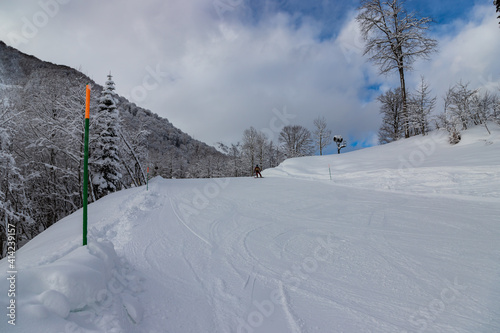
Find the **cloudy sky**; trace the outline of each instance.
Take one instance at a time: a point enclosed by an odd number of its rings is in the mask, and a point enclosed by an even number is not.
[[[241,140],[242,132],[251,126],[263,131],[275,141],[282,125],[297,124],[313,129],[313,119],[324,116],[333,132],[344,136],[355,149],[376,144],[376,134],[380,124],[379,107],[375,98],[389,88],[398,86],[398,75],[379,76],[377,68],[362,56],[363,44],[355,19],[358,0],[81,0],[0,0],[0,40],[40,59],[77,68],[102,85],[109,71],[113,74],[118,93],[168,119],[176,126],[198,139],[211,144],[218,142],[235,143]],[[429,34],[439,42],[439,50],[429,61],[417,61],[406,85],[413,89],[423,74],[439,100],[449,87],[461,79],[475,87],[497,91],[500,77],[500,31],[492,0],[407,0],[406,7],[436,20]]]

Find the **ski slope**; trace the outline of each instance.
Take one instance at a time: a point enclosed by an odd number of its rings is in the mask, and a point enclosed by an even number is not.
[[[479,127],[467,131],[458,145],[450,146],[441,132],[345,154],[287,160],[278,167],[263,171],[264,179],[242,178],[182,180],[153,179],[148,186],[113,193],[89,206],[89,246],[81,247],[81,210],[65,218],[37,237],[16,253],[15,294],[15,326],[8,323],[9,317],[4,315],[0,323],[0,332],[197,332],[360,332],[364,333],[417,332],[500,332],[500,128],[491,124],[492,134]],[[10,287],[8,262],[4,258],[0,263],[0,306],[7,313],[10,300],[6,295]]]

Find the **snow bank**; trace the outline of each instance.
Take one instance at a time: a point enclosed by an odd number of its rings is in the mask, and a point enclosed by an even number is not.
[[[83,309],[91,303],[97,302],[97,298],[100,291],[106,289],[107,282],[111,279],[112,275],[111,270],[115,268],[116,259],[111,257],[116,255],[112,247],[107,244],[100,244],[92,243],[85,247],[81,247],[71,252],[55,262],[24,271],[20,278],[20,283],[29,286],[29,289],[37,295],[45,291],[55,291],[64,298],[68,306],[68,311],[77,311]],[[104,258],[95,254],[105,254]]]
[[[15,326],[21,331],[30,332],[38,331],[36,322],[40,320],[49,324],[53,332],[66,332],[69,328],[74,329],[81,326],[89,330],[105,331],[109,328],[117,329],[140,323],[142,319],[142,305],[134,294],[137,290],[135,284],[137,279],[119,258],[112,243],[108,241],[92,241],[86,246],[79,246],[58,259],[27,269],[23,269],[16,283],[19,291],[16,300],[19,311]],[[0,326],[2,332],[6,332],[12,329],[3,321]],[[2,279],[0,290],[9,290],[4,284],[6,279]],[[2,307],[7,306],[2,299]]]
[[[500,125],[489,123],[490,136],[483,125],[477,126],[463,132],[461,142],[453,146],[448,143],[448,133],[444,130],[435,131],[425,136],[418,136],[383,145],[343,154],[288,159],[273,169],[264,170],[264,177],[288,177],[309,180],[331,181],[337,185],[360,188],[412,193],[467,197],[500,198]]]

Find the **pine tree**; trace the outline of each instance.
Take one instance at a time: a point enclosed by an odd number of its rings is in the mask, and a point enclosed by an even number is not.
[[[119,153],[120,140],[119,135],[120,128],[119,117],[119,113],[116,105],[114,89],[115,89],[111,74],[109,74],[99,101],[98,111],[93,122],[94,128],[91,130],[93,139],[91,145],[92,150],[90,153],[90,162],[92,169],[92,182],[96,197],[100,198],[107,194],[117,191],[121,188],[121,178],[122,178]]]

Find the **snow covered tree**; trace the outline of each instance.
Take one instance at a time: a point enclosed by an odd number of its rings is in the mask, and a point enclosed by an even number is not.
[[[243,132],[243,137],[242,152],[242,156],[246,165],[248,169],[249,175],[252,175],[255,165],[260,163],[261,167],[263,166],[264,158],[265,147],[268,141],[264,133],[258,131],[253,127],[251,127]]]
[[[267,152],[266,148],[268,144],[268,140],[266,135],[264,133],[260,132],[259,132],[256,138],[256,148],[257,146],[256,156],[257,162],[260,166],[262,170],[264,168],[264,164],[267,158]]]
[[[200,143],[196,143],[193,147],[194,151],[193,150],[194,155],[188,167],[188,178],[209,178],[220,177],[223,175],[223,171],[224,165],[222,156],[219,154],[214,154],[215,149],[211,150],[205,149],[204,144]]]
[[[452,122],[460,125],[462,130],[466,130],[469,126],[474,124],[473,120],[474,118],[473,112],[474,108],[473,102],[479,90],[469,88],[469,83],[464,83],[461,81],[449,89],[446,97],[448,101],[446,101],[448,113],[448,119]]]
[[[268,145],[267,146],[267,163],[266,167],[272,168],[277,166],[283,161],[284,161],[285,157],[278,145],[275,145],[273,141],[269,141]]]
[[[289,125],[284,127],[280,133],[279,137],[279,141],[283,146],[284,152],[288,158],[298,157],[305,156],[311,156],[314,152],[313,140],[312,140],[310,131],[304,127],[299,125]]]
[[[82,92],[80,77],[68,77],[66,69],[58,70],[41,68],[31,74],[26,86],[20,93],[20,97],[15,108],[24,112],[17,118],[24,127],[16,133],[13,141],[17,151],[22,151],[18,159],[18,165],[23,171],[26,181],[26,190],[33,205],[32,217],[39,225],[39,230],[44,230],[57,221],[81,207],[81,166],[83,150],[83,113],[85,98]]]
[[[16,166],[15,161],[12,155],[8,150],[8,146],[10,145],[10,138],[5,128],[0,126],[0,258],[4,258],[6,251],[6,241],[7,227],[8,223],[16,224],[17,214],[13,208],[11,201],[9,198],[12,188],[13,182],[17,181],[19,177],[19,170]]]
[[[245,130],[243,134],[242,154],[247,162],[246,167],[247,172],[251,175],[253,174],[253,169],[255,166],[257,147],[257,141],[258,131],[253,127],[249,127],[251,128]]]
[[[490,116],[490,120],[495,122],[500,125],[500,99],[498,95],[494,95],[495,102],[494,103],[492,106],[492,110]]]
[[[441,117],[446,124],[446,128],[450,134],[450,142],[453,143],[460,141],[460,131],[464,130],[473,125],[484,125],[489,134],[490,132],[486,122],[490,121],[494,121],[498,112],[498,97],[487,92],[480,96],[479,89],[469,89],[469,83],[464,83],[461,81],[454,86],[450,88],[446,94],[445,101],[445,112]]]
[[[426,135],[429,130],[429,119],[430,115],[434,108],[436,103],[436,97],[430,97],[430,90],[428,85],[425,81],[424,77],[422,75],[420,83],[414,94],[410,95],[410,100],[408,114],[409,119],[410,131],[413,135],[420,135],[418,134]]]
[[[380,73],[386,75],[393,71],[399,72],[402,101],[402,113],[405,120],[403,126],[405,138],[410,136],[409,125],[407,121],[407,96],[405,78],[405,72],[412,69],[412,63],[418,58],[427,58],[436,48],[437,44],[436,40],[426,37],[426,32],[432,20],[428,18],[417,18],[415,12],[408,13],[403,5],[404,0],[361,0],[360,12],[356,18],[360,25],[362,35],[366,42],[364,55],[369,54],[372,62],[379,66]]]
[[[0,258],[6,257],[7,251],[7,230],[9,225],[14,226],[16,238],[15,242],[18,246],[22,245],[25,241],[32,238],[30,227],[32,220],[29,214],[29,204],[28,199],[25,194],[25,189],[24,178],[19,167],[17,165],[12,152],[11,134],[14,117],[9,109],[5,107],[3,102],[0,98]]]
[[[491,134],[487,124],[488,121],[494,121],[495,110],[498,104],[498,97],[486,91],[483,95],[476,94],[473,98],[473,117],[474,124],[483,124],[487,130],[488,134]]]
[[[242,151],[241,145],[239,142],[236,144],[232,144],[229,146],[221,142],[217,142],[217,148],[227,156],[226,166],[226,170],[225,174],[226,176],[239,177],[245,173],[246,168],[242,167],[242,162],[241,164],[242,156]]]
[[[130,133],[124,132],[121,128],[119,135],[121,140],[120,141],[121,145],[120,150],[122,152],[121,159],[123,167],[128,175],[128,179],[124,180],[128,183],[138,186],[146,184],[146,171],[142,164],[147,161],[147,154],[148,156],[146,145],[147,137],[151,132],[143,128],[142,124],[137,132]]]
[[[114,83],[110,74],[99,99],[98,110],[93,120],[93,128],[91,128],[91,148],[89,162],[91,169],[91,178],[96,198],[100,198],[121,188],[121,178],[122,178],[119,154],[120,140],[119,134],[120,130],[119,116],[114,95]]]
[[[401,123],[403,105],[402,98],[401,89],[398,88],[394,91],[391,89],[377,98],[381,105],[380,112],[382,115],[382,123],[378,133],[379,143],[383,144],[395,141],[401,138],[403,130],[402,129],[402,121]]]
[[[331,141],[331,138],[332,134],[331,130],[327,129],[327,126],[325,117],[319,117],[314,120],[314,123],[315,129],[313,133],[315,141],[316,147],[320,148],[319,149],[320,155],[323,155],[323,148],[329,145]]]

